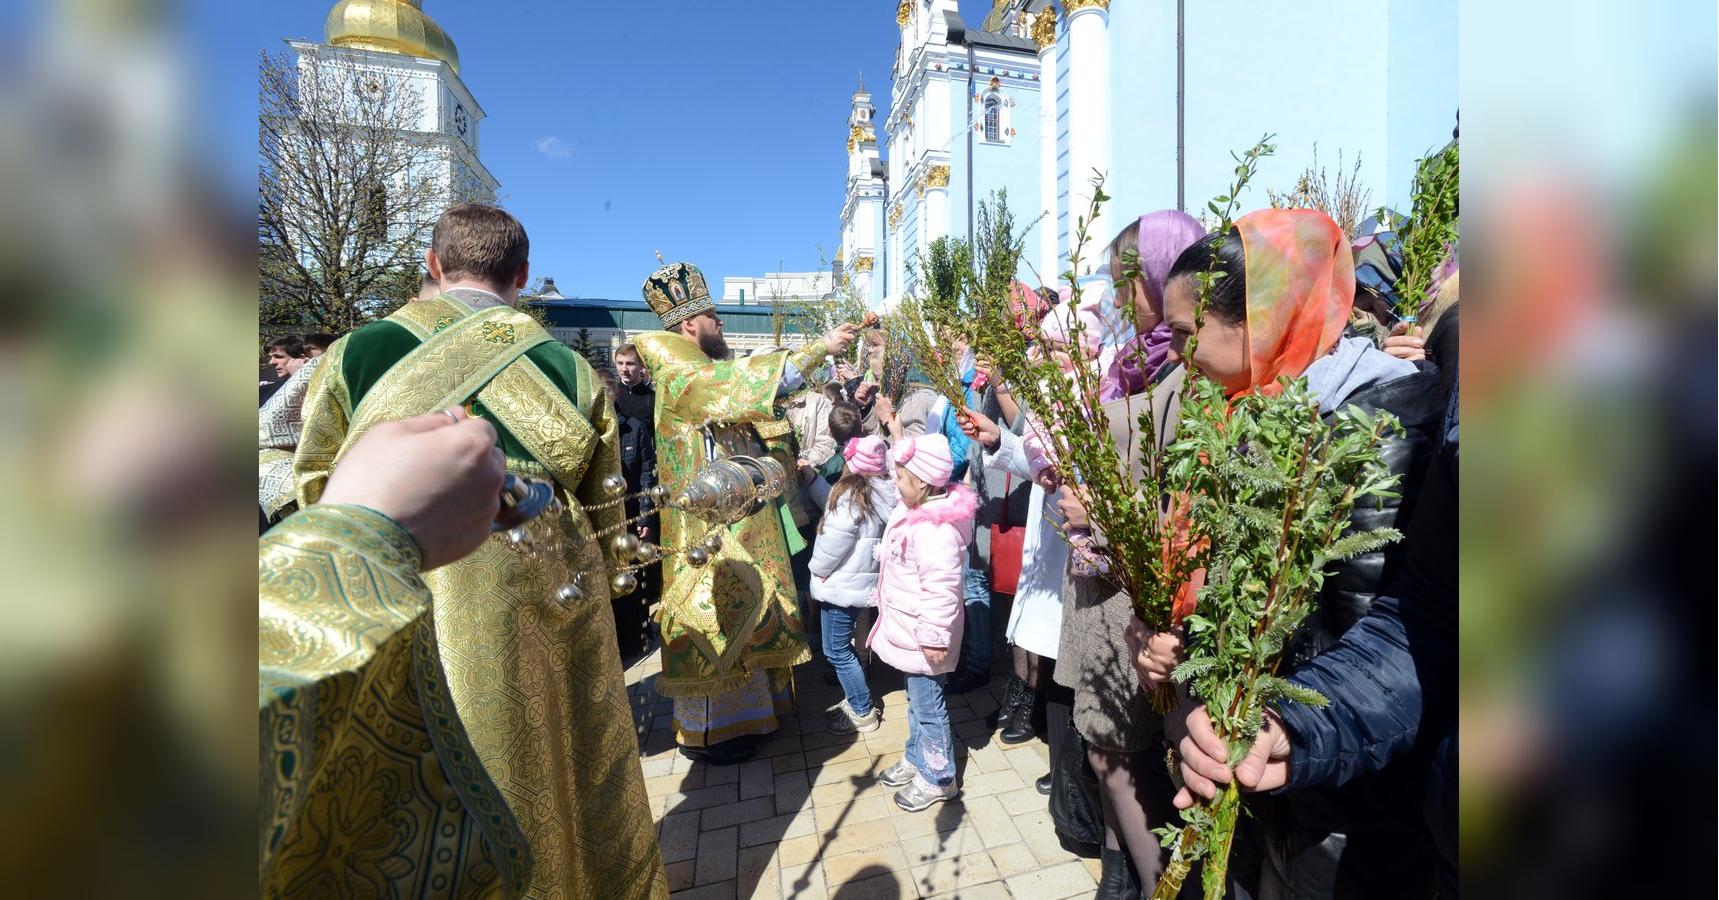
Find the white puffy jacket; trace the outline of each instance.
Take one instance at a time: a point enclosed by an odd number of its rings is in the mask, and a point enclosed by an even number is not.
[[[868,607],[874,605],[873,593],[878,582],[879,570],[876,548],[899,497],[891,476],[887,473],[869,479],[871,488],[872,516],[862,518],[851,496],[846,496],[826,510],[814,544],[809,569],[812,576],[811,595],[817,601],[843,607]]]

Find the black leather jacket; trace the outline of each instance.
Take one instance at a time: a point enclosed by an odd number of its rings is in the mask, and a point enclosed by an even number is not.
[[[1407,531],[1444,414],[1444,399],[1436,367],[1424,363],[1416,373],[1367,387],[1350,396],[1345,403],[1370,412],[1386,411],[1399,418],[1403,431],[1386,439],[1382,448],[1385,464],[1401,478],[1397,489],[1401,499],[1370,500],[1356,506],[1351,515],[1352,531],[1389,527]],[[1405,544],[1400,541],[1377,551],[1334,563],[1328,569],[1317,610],[1291,640],[1285,670],[1299,666],[1334,644],[1338,638],[1366,613],[1383,582],[1396,570],[1404,556]]]

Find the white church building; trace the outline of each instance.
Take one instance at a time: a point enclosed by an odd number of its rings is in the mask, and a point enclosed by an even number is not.
[[[1266,188],[1288,191],[1317,155],[1321,166],[1361,159],[1359,181],[1372,192],[1372,202],[1407,211],[1415,162],[1449,142],[1456,120],[1458,99],[1456,4],[1339,0],[1313,5],[1256,0],[1204,3],[1180,0],[996,0],[978,23],[962,19],[956,0],[900,0],[894,15],[900,38],[893,60],[888,112],[882,123],[864,83],[851,97],[837,273],[873,305],[887,305],[912,288],[918,257],[938,236],[970,237],[977,203],[1003,188],[1019,224],[1035,221],[1019,277],[1037,284],[1053,284],[1066,267],[1077,218],[1087,210],[1092,173],[1103,172],[1110,201],[1093,227],[1089,258],[1133,217],[1176,207],[1197,215],[1233,178],[1232,151],[1246,150],[1269,131],[1278,153],[1263,162],[1242,208],[1267,206]]]

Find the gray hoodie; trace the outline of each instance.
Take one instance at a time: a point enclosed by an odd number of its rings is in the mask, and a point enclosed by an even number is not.
[[[1362,337],[1342,338],[1330,353],[1312,363],[1304,372],[1313,395],[1318,398],[1321,414],[1328,414],[1343,405],[1349,397],[1367,387],[1415,374],[1418,370],[1413,363],[1393,357],[1376,347],[1370,339]]]

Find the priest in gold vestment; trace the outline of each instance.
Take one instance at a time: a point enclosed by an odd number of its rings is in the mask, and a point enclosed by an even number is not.
[[[642,777],[609,604],[610,567],[599,532],[622,521],[603,483],[619,473],[617,425],[610,402],[585,361],[511,306],[527,276],[527,240],[516,219],[493,206],[459,203],[438,220],[427,262],[445,291],[354,332],[329,349],[309,389],[295,466],[303,528],[316,523],[317,501],[329,474],[356,440],[378,423],[460,405],[494,425],[509,472],[552,480],[563,509],[538,527],[554,538],[531,557],[498,534],[466,558],[423,574],[431,600],[400,576],[379,577],[356,568],[359,549],[376,541],[361,530],[277,540],[278,575],[263,561],[259,699],[262,743],[261,886],[265,896],[395,896],[663,897],[667,886]],[[307,578],[287,561],[309,553],[320,560],[319,577]]]
[[[690,564],[686,554],[671,552],[702,542],[711,527],[673,507],[661,511],[661,539],[666,550],[660,618],[663,648],[657,691],[673,700],[676,739],[685,754],[717,764],[732,764],[751,756],[750,738],[774,731],[793,702],[791,666],[810,660],[788,557],[802,541],[780,499],[743,521],[719,530],[721,547],[704,566]],[[802,350],[732,358],[703,273],[687,263],[674,263],[657,270],[642,287],[645,298],[667,329],[636,336],[635,346],[657,385],[655,418],[659,482],[676,492],[709,460],[734,455],[766,455],[791,431],[780,406],[788,394],[805,386],[827,354],[841,355],[855,338],[855,325],[842,325]]]

